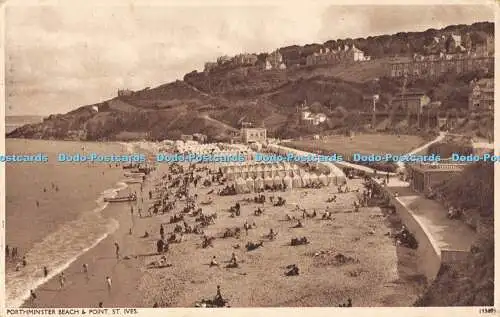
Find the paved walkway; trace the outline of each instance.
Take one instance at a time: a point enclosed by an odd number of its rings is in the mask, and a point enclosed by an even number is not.
[[[427,230],[432,236],[438,247],[442,250],[458,250],[469,251],[472,244],[477,238],[476,232],[460,220],[451,220],[447,218],[447,211],[445,207],[436,201],[428,199],[410,189],[409,183],[402,181],[398,178],[392,177],[389,182],[387,188],[390,193],[398,192],[398,198],[401,203],[406,206]]]

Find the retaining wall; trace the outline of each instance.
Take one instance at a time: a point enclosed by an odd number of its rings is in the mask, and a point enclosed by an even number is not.
[[[416,250],[418,257],[417,269],[427,278],[428,282],[432,282],[436,277],[441,266],[442,260],[441,251],[431,235],[412,213],[410,209],[406,206],[396,197],[389,193],[385,187],[377,183],[380,188],[385,192],[391,203],[395,208],[395,210],[401,220],[412,234],[414,235],[419,244],[417,250]]]

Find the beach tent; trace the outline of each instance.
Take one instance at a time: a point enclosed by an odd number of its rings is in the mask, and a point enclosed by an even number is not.
[[[255,190],[255,186],[254,179],[252,178],[247,178],[246,180],[246,184],[248,189],[250,192],[254,192]]]
[[[329,184],[332,185],[339,185],[336,175],[332,172],[329,172],[331,173],[327,175],[328,181],[329,179]]]
[[[293,188],[301,188],[303,184],[302,185],[302,180],[300,176],[296,174],[296,175],[293,176],[292,180]]]
[[[243,178],[239,177],[238,179],[237,177],[235,188],[237,193],[245,193],[249,192],[246,182]]]
[[[266,176],[264,179],[264,185],[267,186],[272,186],[274,183],[273,178],[269,177],[271,176]]]
[[[328,177],[324,174],[321,174],[318,178],[319,182],[324,185],[327,186],[329,183]]]
[[[271,167],[267,164],[265,165],[264,165],[263,169],[264,175],[262,176],[267,177],[273,176],[272,175],[272,171]]]
[[[318,183],[319,179],[318,181],[318,177],[315,173],[311,173],[309,176],[311,184],[312,183]]]
[[[291,190],[294,186],[293,185],[292,178],[287,175],[283,178],[283,182],[286,187],[287,190]]]
[[[310,184],[310,177],[308,173],[306,172],[304,172],[301,177],[303,186],[306,186]]]
[[[257,177],[255,180],[255,189],[257,190],[264,189],[264,179],[262,177],[258,176]]]
[[[282,181],[282,177],[281,177],[277,175],[273,178],[273,182],[275,186],[276,184],[277,186],[282,184],[283,183]]]

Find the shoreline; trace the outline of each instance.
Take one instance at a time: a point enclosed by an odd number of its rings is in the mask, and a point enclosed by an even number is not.
[[[105,212],[109,207],[109,203],[103,202],[103,197],[127,188],[129,186],[122,182],[124,178],[121,166],[114,166],[110,167],[106,164],[96,164],[92,165],[82,164],[46,170],[44,166],[42,176],[57,175],[58,177],[41,178],[41,182],[27,187],[22,180],[17,188],[31,188],[31,196],[25,197],[19,195],[19,190],[12,191],[7,206],[11,211],[6,215],[11,226],[21,221],[21,225],[28,225],[34,221],[39,222],[34,218],[29,222],[30,213],[22,212],[22,206],[34,204],[34,199],[40,199],[40,208],[31,208],[31,213],[35,212],[34,216],[43,217],[48,226],[41,223],[43,231],[35,230],[36,235],[24,236],[16,236],[15,231],[11,231],[7,227],[10,247],[19,246],[20,253],[15,261],[11,259],[6,259],[5,263],[6,285],[11,306],[22,307],[28,298],[30,289],[37,289],[43,286],[55,275],[71,266],[74,261],[104,240],[118,223],[108,217],[104,217]],[[75,148],[81,146],[81,142],[63,143],[59,142],[48,145],[43,139],[40,145],[25,141],[8,143],[6,148],[27,147],[31,150],[41,146],[49,147],[49,151],[62,147]],[[40,170],[40,166],[16,166],[8,172],[7,180],[13,180],[20,172],[26,174],[25,168],[29,167],[30,175]],[[125,145],[114,142],[109,144],[95,143],[91,146],[105,149],[111,147],[120,152],[127,153]],[[71,181],[67,176],[67,172],[78,171],[76,175],[85,175],[83,183],[73,183],[68,188],[64,185]],[[38,196],[33,196],[33,188],[36,194],[37,187],[50,185],[52,181],[59,187],[59,191],[53,191],[54,187]],[[28,261],[27,267],[22,269],[18,272],[14,270],[14,266],[25,254]],[[66,234],[70,234],[68,242],[74,244],[69,248],[62,248]],[[92,231],[88,231],[88,238],[74,230],[85,230],[86,226]],[[49,275],[43,278],[42,269],[46,265],[49,269]],[[58,249],[62,254],[54,253]],[[86,193],[79,195],[82,190]],[[75,186],[81,187],[76,190]]]

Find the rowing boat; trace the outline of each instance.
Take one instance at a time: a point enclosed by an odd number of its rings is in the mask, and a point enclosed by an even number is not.
[[[104,198],[104,201],[107,202],[121,202],[136,201],[137,199],[138,198],[134,195],[130,195],[128,196],[123,197],[109,198]]]

